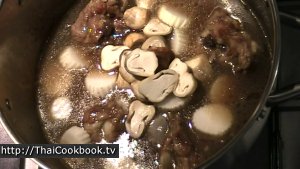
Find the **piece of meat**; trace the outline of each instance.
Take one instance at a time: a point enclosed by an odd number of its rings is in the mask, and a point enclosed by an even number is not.
[[[202,39],[201,41],[203,45],[207,50],[208,54],[213,58],[210,59],[215,59],[220,62],[228,64],[232,66],[233,71],[242,70],[247,69],[250,65],[252,61],[256,51],[256,42],[251,39],[250,35],[245,32],[244,31],[240,22],[232,17],[229,12],[222,8],[216,8],[211,14],[208,20],[205,28],[201,35]]]
[[[122,18],[122,11],[126,8],[127,4],[127,0],[91,0],[86,6],[80,13],[76,21],[71,27],[71,34],[74,39],[79,42],[86,43],[96,43],[103,37],[109,37],[114,30],[114,25],[113,20],[115,19]]]

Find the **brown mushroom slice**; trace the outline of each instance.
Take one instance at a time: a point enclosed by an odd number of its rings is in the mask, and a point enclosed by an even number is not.
[[[106,71],[111,70],[119,66],[120,57],[123,51],[127,49],[130,49],[126,46],[118,46],[108,45],[104,47],[101,52],[101,68]]]
[[[186,105],[188,104],[188,103],[191,99],[191,97],[187,97],[183,98],[182,97],[178,97],[172,94],[169,95],[169,96],[165,98],[161,103],[160,101],[157,105],[156,103],[156,107],[164,111],[174,111],[178,110],[182,108]]]
[[[66,69],[77,69],[86,68],[89,66],[89,62],[88,61],[85,57],[79,50],[74,47],[70,46],[67,46],[60,55],[59,57],[59,61],[62,66]]]
[[[137,43],[143,43],[146,39],[145,35],[144,35],[140,33],[134,33],[136,32],[132,33],[131,33],[127,36],[126,37],[123,43],[126,46],[130,48],[134,47]]]
[[[126,129],[130,135],[134,138],[139,138],[142,134],[146,126],[147,125],[148,125],[153,118],[155,114],[155,110],[154,106],[150,105],[147,105],[137,100],[131,103],[129,107],[129,113],[125,123]]]
[[[142,81],[141,82],[139,86],[139,92],[144,96],[150,101],[156,103],[163,101],[169,94],[173,92],[177,85],[178,84],[179,76],[174,70],[167,69],[159,72],[156,74],[147,78]]]
[[[230,109],[224,105],[222,104],[210,104],[202,107],[201,107],[195,111],[192,117],[192,123],[195,128],[196,129],[204,133],[215,136],[220,136],[226,133],[232,125],[233,121],[233,115]]]
[[[152,75],[154,75],[156,68],[157,70],[158,64],[158,60],[154,52],[142,50],[138,48],[134,50],[128,55],[128,56],[125,62],[125,66],[129,73],[131,73],[131,74],[143,77],[148,77]]]
[[[162,36],[170,34],[172,31],[172,27],[171,27],[168,25],[162,22],[157,18],[152,18],[147,24],[144,28],[143,31],[145,35],[150,36],[158,36],[158,35]]]
[[[182,62],[179,58],[175,58],[171,63],[169,66],[169,69],[171,69],[175,71],[179,74],[181,75],[182,74],[186,72],[188,72],[188,67],[186,63]]]
[[[144,27],[148,21],[150,16],[150,14],[148,10],[143,8],[137,7],[136,6],[126,10],[123,17],[126,25],[131,28],[134,29],[140,29]]]
[[[131,87],[134,94],[136,98],[142,101],[145,101],[146,100],[145,96],[142,95],[139,91],[139,85],[141,81],[136,81],[132,83],[131,82]]]
[[[233,101],[237,99],[236,83],[233,76],[227,75],[222,75],[218,77],[217,78],[213,83],[209,92],[209,97],[212,103],[224,103],[229,104],[235,102]]]
[[[111,74],[98,71],[92,71],[86,76],[85,81],[85,85],[88,92],[92,95],[96,97],[104,97],[115,87],[116,79],[117,78],[116,74]]]
[[[192,71],[194,76],[197,80],[204,81],[210,79],[213,75],[213,70],[211,64],[209,62],[208,58],[204,55],[198,55],[192,59],[185,62]]]
[[[87,144],[91,142],[91,139],[89,135],[83,128],[76,126],[72,126],[64,132],[59,142],[61,144]]]
[[[137,6],[142,8],[149,9],[149,10],[153,9],[158,2],[158,0],[136,0],[136,2]]]
[[[152,48],[157,48],[166,47],[165,39],[161,36],[152,36],[146,40],[143,44],[141,48],[141,49],[146,50],[148,50]]]
[[[121,55],[120,62],[119,72],[120,74],[123,78],[125,80],[129,83],[131,83],[137,80],[136,79],[134,76],[135,75],[133,75],[127,71],[125,64],[125,62],[127,58],[132,51],[128,50],[124,51]]]
[[[175,96],[180,97],[186,97],[192,94],[193,94],[197,87],[197,81],[196,81],[191,73],[185,72],[179,76],[179,80],[178,84],[173,92]]]

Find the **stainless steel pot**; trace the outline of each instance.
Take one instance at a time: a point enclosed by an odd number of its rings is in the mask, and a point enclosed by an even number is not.
[[[73,0],[25,0],[24,2],[15,0],[8,0],[4,1],[0,0],[0,4],[3,3],[0,9],[0,120],[12,139],[17,143],[35,144],[36,143],[47,143],[43,133],[37,109],[36,101],[37,75],[39,58],[44,43],[49,35],[51,30],[58,22],[63,15],[74,2]],[[252,116],[244,127],[233,140],[208,161],[203,167],[209,165],[217,159],[227,153],[228,154],[241,139],[245,138],[249,132],[251,127],[256,125],[256,119],[261,113],[267,102],[275,82],[278,66],[280,47],[279,30],[278,19],[275,1],[271,0],[243,0],[251,8],[258,18],[262,25],[266,33],[268,42],[271,47],[272,65],[267,84],[263,95]],[[58,159],[35,159],[40,166],[50,168],[65,168],[64,164]],[[269,103],[273,103],[278,101],[282,101],[282,95],[276,95],[271,98]],[[295,91],[283,94],[284,99],[295,96]],[[259,130],[254,132],[258,134]],[[300,94],[298,89],[297,94]],[[252,140],[256,139],[253,136]]]

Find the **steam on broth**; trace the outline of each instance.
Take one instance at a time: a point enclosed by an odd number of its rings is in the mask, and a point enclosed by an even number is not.
[[[238,0],[225,1],[217,0],[162,1],[154,0],[90,0],[83,0],[73,6],[63,19],[50,39],[40,66],[38,98],[41,118],[45,133],[50,143],[120,143],[120,159],[64,159],[68,166],[76,168],[194,168],[202,164],[231,140],[239,131],[254,111],[264,89],[270,67],[269,49],[262,30],[254,15]],[[234,6],[238,6],[243,13],[235,13]]]

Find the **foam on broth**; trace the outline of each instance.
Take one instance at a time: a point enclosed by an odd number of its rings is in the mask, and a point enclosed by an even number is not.
[[[47,46],[40,64],[38,99],[40,114],[43,127],[46,135],[50,143],[58,143],[61,136],[66,129],[73,125],[82,126],[82,119],[85,112],[93,106],[106,104],[114,97],[121,97],[129,101],[135,100],[133,94],[130,90],[115,90],[105,98],[97,98],[90,95],[86,90],[84,84],[84,78],[90,70],[100,67],[99,49],[103,46],[87,45],[81,45],[73,41],[70,35],[70,27],[75,21],[79,13],[89,1],[82,0],[71,8],[61,21],[48,41]],[[176,112],[168,112],[160,111],[156,113],[156,116],[168,116],[170,119],[180,117],[185,125],[186,133],[192,142],[196,152],[198,159],[194,166],[200,165],[218,151],[239,132],[252,114],[258,103],[261,95],[264,90],[270,68],[271,60],[268,46],[265,42],[263,31],[252,13],[243,7],[243,16],[235,15],[242,23],[252,26],[244,28],[258,44],[260,49],[251,66],[245,73],[237,73],[233,76],[236,81],[235,91],[236,101],[227,104],[233,111],[234,121],[232,126],[226,134],[220,137],[210,136],[197,131],[190,127],[192,114],[196,109],[210,102],[208,98],[208,92],[213,82],[201,83],[192,98],[192,100],[187,106]],[[116,142],[120,144],[121,150],[119,159],[65,159],[65,161],[70,167],[83,169],[94,168],[158,168],[159,164],[159,160],[160,145],[154,145],[148,141],[147,134],[138,139],[131,139],[128,134],[124,131]],[[229,1],[213,0],[195,0],[185,1],[176,0],[163,2],[173,5],[180,10],[188,11],[188,15],[194,19],[190,29],[189,40],[190,46],[183,55],[181,59],[186,60],[203,49],[198,48],[199,42],[200,34],[204,28],[204,24],[212,10],[217,6],[234,10],[234,6],[243,6],[242,3],[236,0]],[[73,45],[85,52],[91,65],[88,69],[84,69],[67,71],[60,65],[58,58],[64,47],[69,45]],[[71,100],[72,110],[70,117],[66,120],[55,120],[51,117],[50,112],[51,106],[54,100],[59,97],[66,97]],[[232,75],[231,68],[214,63],[213,70],[215,73],[215,77],[225,74]],[[100,143],[106,143],[103,139]]]

